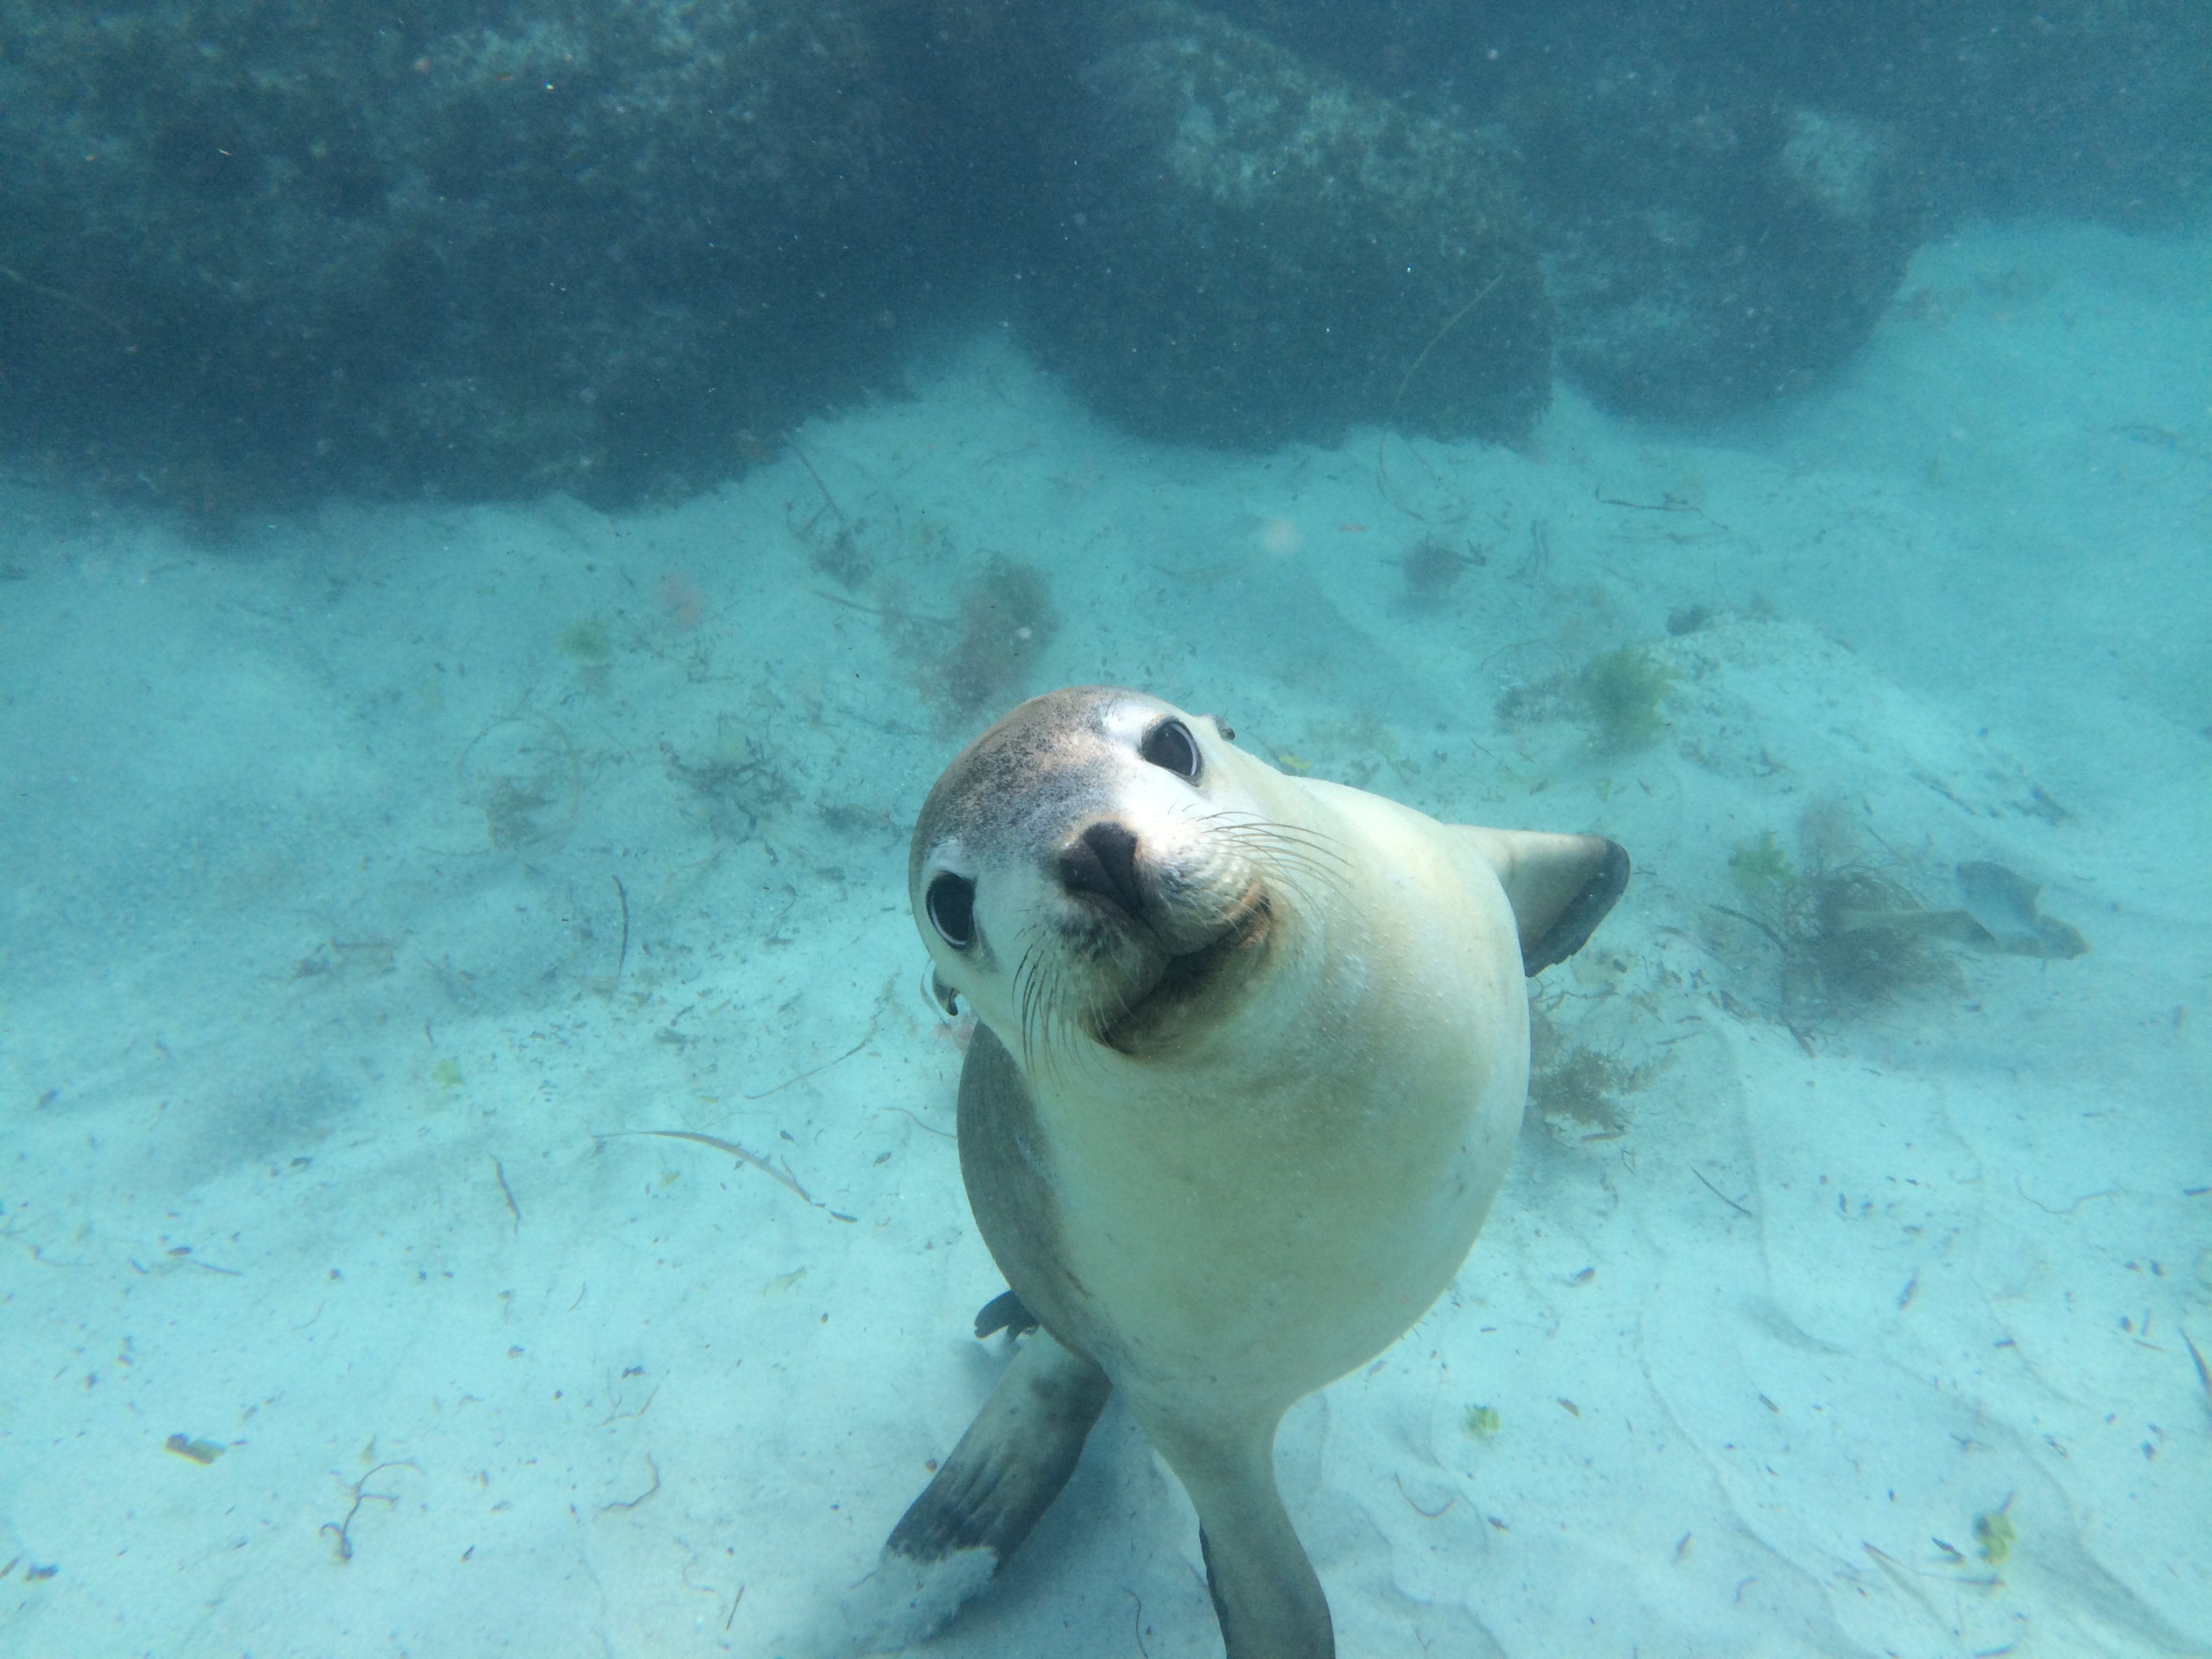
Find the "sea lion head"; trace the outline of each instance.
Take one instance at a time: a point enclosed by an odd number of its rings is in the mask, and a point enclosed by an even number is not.
[[[1326,873],[1327,858],[1306,833],[1274,822],[1264,807],[1265,780],[1276,775],[1233,746],[1223,725],[1132,690],[1090,687],[1060,690],[1024,702],[976,738],[946,769],[927,797],[911,840],[908,883],[915,919],[933,957],[940,995],[957,993],[1028,1065],[1068,1045],[1091,1044],[1137,1058],[1162,1054],[1232,1013],[1294,924],[1297,885]]]

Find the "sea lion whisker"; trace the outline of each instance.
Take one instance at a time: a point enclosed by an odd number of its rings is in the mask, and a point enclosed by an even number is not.
[[[1048,1059],[1069,1048],[1062,976],[1063,964],[1056,957],[1048,962],[1045,974],[1042,975],[1037,1006],[1037,1018],[1041,1036],[1041,1048]]]
[[[1065,991],[1065,976],[1068,963],[1058,951],[1048,952],[1038,973],[1034,1003],[1034,1023],[1039,1036],[1035,1047],[1041,1059],[1055,1070],[1079,1063],[1085,1052],[1081,1023],[1068,1017]]]
[[[1284,844],[1294,845],[1312,854],[1326,859],[1341,869],[1350,870],[1352,861],[1334,838],[1321,833],[1271,822],[1263,822],[1250,826]]]
[[[1263,827],[1285,834],[1337,845],[1336,838],[1312,826],[1290,823],[1249,811],[1222,809],[1197,816],[1200,822]]]
[[[1054,1007],[1048,1040],[1060,1050],[1063,1066],[1079,1067],[1091,1055],[1092,1046],[1085,1040],[1086,1034],[1080,1021],[1068,1016],[1061,982],[1066,963],[1055,963],[1053,983]]]
[[[1341,868],[1349,869],[1349,861],[1331,836],[1268,820],[1224,814],[1216,816],[1229,821],[1208,825],[1210,833],[1242,843],[1261,842],[1277,848],[1296,848],[1304,855],[1328,860]]]
[[[1041,981],[1052,960],[1044,949],[1046,939],[1033,937],[1025,947],[1014,976],[1018,1036],[1025,1068],[1033,1065],[1038,1046],[1042,1015],[1046,1010],[1045,987]]]
[[[1316,869],[1342,870],[1346,867],[1341,860],[1330,857],[1326,850],[1274,832],[1269,827],[1255,825],[1221,832],[1221,838],[1241,848],[1260,849],[1273,857],[1289,861],[1293,860]]]
[[[1306,827],[1291,825],[1247,813],[1223,812],[1205,815],[1195,821],[1212,830],[1224,835],[1255,830],[1324,853],[1341,862],[1346,862],[1335,838]]]
[[[1329,862],[1298,841],[1273,833],[1267,826],[1242,826],[1220,832],[1223,837],[1270,874],[1309,898],[1316,896],[1307,885],[1329,891],[1341,885],[1346,868],[1340,863]]]

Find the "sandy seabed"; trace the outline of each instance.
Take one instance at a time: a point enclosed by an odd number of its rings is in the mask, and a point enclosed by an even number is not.
[[[913,397],[811,424],[775,464],[681,507],[608,517],[562,498],[502,507],[329,506],[212,548],[91,501],[16,488],[0,508],[0,1648],[11,1655],[827,1655],[866,1641],[854,1588],[1006,1360],[967,1327],[1002,1284],[967,1214],[951,1136],[958,1042],[927,1001],[903,884],[906,836],[927,784],[963,740],[1024,691],[1105,680],[1224,714],[1254,752],[1464,822],[1606,832],[1632,849],[1638,878],[1589,951],[1534,982],[1540,1080],[1508,1186],[1453,1291],[1395,1346],[1290,1414],[1278,1467],[1348,1656],[2175,1654],[2212,1652],[2212,1393],[2191,1347],[2212,1355],[2212,245],[2062,228],[1978,231],[1930,247],[1846,382],[1755,427],[1698,436],[1629,425],[1564,394],[1527,453],[1377,438],[1249,458],[1149,447],[1098,426],[996,338],[916,367]],[[1122,1413],[1110,1406],[1068,1491],[999,1583],[928,1650],[951,1657],[1218,1654],[1188,1501]],[[1989,954],[1939,938],[1853,969],[1797,927],[1822,877],[1856,872],[1928,908],[1955,907],[1960,862],[2002,863],[2093,948],[2069,959]],[[1656,729],[1605,734],[1583,693],[1589,662],[1625,645],[1656,695]]]

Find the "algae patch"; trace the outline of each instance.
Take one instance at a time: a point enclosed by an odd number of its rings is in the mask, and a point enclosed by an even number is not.
[[[574,623],[562,629],[556,637],[556,646],[562,654],[580,667],[603,666],[611,661],[612,652],[609,636],[604,625],[592,618]]]
[[[1996,1510],[1977,1516],[1972,1525],[1979,1555],[1993,1567],[2002,1565],[2018,1538],[2017,1528],[2010,1520],[2003,1506]]]
[[[1594,744],[1602,753],[1623,754],[1649,747],[1663,737],[1666,728],[1659,707],[1674,682],[1672,672],[1644,647],[1631,644],[1592,658],[1579,677],[1578,689],[1586,717],[1592,728]]]
[[[1755,839],[1738,842],[1729,861],[1732,878],[1745,896],[1754,902],[1771,904],[1782,899],[1798,881],[1797,872],[1775,839],[1772,830],[1766,830]]]

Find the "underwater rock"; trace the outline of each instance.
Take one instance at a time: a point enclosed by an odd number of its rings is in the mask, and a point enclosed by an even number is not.
[[[555,9],[487,0],[411,13],[204,0],[63,8],[0,2],[0,135],[10,160],[0,188],[8,281],[0,282],[0,434],[32,447],[83,447],[115,476],[144,475],[170,500],[310,489],[435,487],[469,495],[557,487],[605,500],[687,473],[738,471],[743,429],[773,434],[799,413],[854,392],[896,344],[884,320],[915,264],[909,244],[925,223],[896,137],[902,114],[863,0],[663,0]]]
[[[1316,72],[1261,36],[1186,5],[1143,4],[1121,9],[1103,28],[1066,102],[1056,167],[1062,211],[1036,315],[1038,349],[1089,401],[1132,428],[1152,435],[1243,447],[1334,438],[1352,422],[1379,421],[1437,434],[1514,441],[1528,434],[1550,399],[1551,314],[1509,150],[1494,139],[1406,109]]]
[[[1634,413],[1665,416],[1712,416],[1802,391],[1850,361],[1888,305],[1926,222],[1922,198],[1901,143],[1887,126],[1804,106],[1771,101],[1718,107],[1654,93],[1656,76],[1543,90],[1522,100],[1516,125],[1526,137],[1531,189],[1545,226],[1547,269],[1560,313],[1560,369],[1604,404]]]
[[[1986,861],[1960,863],[1955,872],[1968,911],[2000,951],[2006,953],[2054,959],[2070,959],[2087,952],[2090,948],[2084,936],[2069,924],[2039,913],[2040,886],[2001,864]]]
[[[2039,913],[2039,886],[2006,866],[1988,860],[1960,863],[1954,872],[1966,902],[1962,908],[1850,908],[1838,914],[1841,932],[1884,931],[1897,935],[1941,939],[1986,952],[2024,956],[2050,960],[2069,960],[2090,951],[2087,939],[2071,925]]]
[[[2197,0],[1819,0],[1805,5],[1621,5],[1611,0],[1555,0],[1547,5],[1344,4],[1339,0],[1218,0],[1224,12],[1350,82],[1502,134],[1519,151],[1558,305],[1561,370],[1609,406],[1663,418],[1717,415],[1792,392],[1847,362],[1892,295],[1907,255],[1928,228],[1978,218],[2073,216],[2124,224],[2199,225],[2212,198],[2212,9]]]

